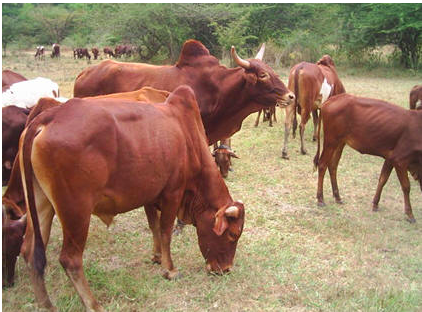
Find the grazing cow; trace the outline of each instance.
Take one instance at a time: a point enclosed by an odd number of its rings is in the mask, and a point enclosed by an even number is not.
[[[115,57],[118,58],[124,55],[128,56],[129,58],[132,55],[133,51],[133,50],[132,46],[128,45],[117,45],[115,49]]]
[[[23,130],[29,113],[28,109],[15,106],[2,107],[2,186],[4,186],[8,183],[10,176],[12,168],[13,163],[17,153],[19,144],[19,138]]]
[[[103,50],[104,54],[109,57],[115,57],[115,56],[112,49],[108,47],[105,47]]]
[[[14,285],[15,269],[17,258],[19,256],[23,240],[23,236],[26,228],[26,215],[22,216],[21,218],[16,220],[9,217],[3,207],[2,212],[2,287],[10,287]]]
[[[56,43],[55,42],[52,46],[52,51],[51,58],[60,58],[60,45]]]
[[[37,77],[38,78],[23,81],[12,84],[9,89],[2,93],[2,107],[6,106],[13,105],[24,108],[30,108],[36,104],[41,97],[51,97],[55,98],[59,97],[59,89],[58,84],[47,78]]]
[[[4,92],[8,89],[9,89],[11,85],[17,82],[19,82],[27,80],[27,78],[26,78],[21,75],[10,70],[3,70],[2,73],[2,92]]]
[[[86,242],[91,214],[95,214],[104,222],[109,225],[115,215],[144,206],[154,239],[153,261],[161,264],[165,269],[165,277],[171,279],[179,275],[171,259],[170,249],[171,233],[176,216],[196,226],[199,246],[207,264],[207,270],[219,273],[228,272],[232,266],[238,240],[242,233],[244,221],[244,208],[242,202],[234,202],[210,155],[203,126],[193,90],[186,86],[180,86],[168,98],[164,104],[140,104],[129,100],[111,99],[83,99],[75,98],[58,107],[45,111],[32,121],[22,136],[22,148],[20,152],[20,162],[29,214],[22,252],[30,271],[37,301],[43,308],[54,309],[46,291],[43,275],[46,261],[45,250],[53,217],[56,212],[63,229],[63,245],[60,257],[60,262],[73,283],[87,310],[98,311],[103,310],[94,297],[83,272],[82,255]]]
[[[89,60],[91,59],[91,54],[90,56],[89,52],[87,48],[77,48],[73,50],[74,58],[75,60],[77,56],[78,59],[82,59],[84,57]]]
[[[273,125],[273,121],[276,122],[277,122],[276,115],[276,107],[274,106],[272,107],[271,107],[259,110],[255,123],[255,127],[257,127],[259,125],[259,121],[261,113],[263,113],[263,122],[269,121],[269,126],[272,127]]]
[[[418,103],[419,106],[422,105],[422,85],[415,85],[412,89],[409,96],[409,103],[410,109],[416,109]]]
[[[98,48],[94,47],[91,49],[91,51],[94,57],[94,60],[97,60],[98,58],[99,52]]]
[[[45,59],[45,55],[44,54],[45,50],[44,46],[37,46],[35,55],[35,59],[43,60]]]
[[[232,139],[228,138],[220,141],[220,144],[215,143],[214,145],[214,149],[212,153],[212,157],[213,156],[223,178],[227,178],[228,177],[228,173],[230,169],[232,164],[231,161],[231,157],[238,158],[239,158],[231,149],[231,140]]]
[[[186,84],[192,87],[195,92],[208,139],[210,145],[221,139],[230,137],[240,129],[244,118],[264,107],[274,106],[278,102],[286,105],[294,99],[293,93],[289,91],[271,68],[259,59],[244,60],[239,57],[233,46],[231,51],[233,59],[239,67],[229,69],[219,64],[219,62],[199,41],[189,40],[183,46],[178,62],[173,66],[159,66],[137,63],[123,63],[110,60],[105,60],[95,66],[91,66],[82,71],[76,79],[74,86],[74,97],[82,97],[136,90],[144,86],[150,86],[157,89],[171,91],[181,84]],[[258,55],[262,56],[262,48]]]
[[[304,143],[304,136],[305,126],[311,114],[313,115],[314,129],[314,134],[313,139],[316,140],[317,110],[322,103],[331,96],[344,93],[345,89],[338,76],[334,63],[329,55],[324,55],[316,64],[304,62],[294,65],[290,71],[288,84],[288,88],[294,92],[296,97],[294,104],[286,107],[285,131],[284,136],[284,145],[282,151],[282,157],[288,159],[287,143],[290,130],[293,124],[293,134],[295,137],[295,129],[297,124],[296,119],[296,108],[301,117],[300,129],[301,147],[301,154],[307,153]]]
[[[337,182],[337,168],[343,149],[346,144],[361,153],[379,156],[385,159],[381,172],[376,192],[373,201],[373,210],[377,211],[382,189],[394,167],[400,182],[404,196],[404,210],[409,222],[415,222],[409,198],[410,186],[407,172],[408,170],[419,183],[422,192],[422,138],[420,134],[422,127],[422,111],[409,111],[384,101],[354,96],[349,94],[342,94],[331,98],[322,106],[318,129],[318,147],[314,162],[315,166],[318,167],[318,184],[317,197],[319,205],[324,205],[323,194],[323,178],[328,165],[333,193],[336,202],[341,203]],[[324,128],[323,150],[320,158],[320,141],[319,137],[321,118]]]

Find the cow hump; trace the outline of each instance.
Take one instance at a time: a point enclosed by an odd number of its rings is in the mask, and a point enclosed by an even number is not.
[[[188,40],[183,45],[179,59],[177,63],[177,66],[184,66],[188,65],[193,62],[196,58],[204,56],[210,56],[209,50],[200,42],[195,40]]]

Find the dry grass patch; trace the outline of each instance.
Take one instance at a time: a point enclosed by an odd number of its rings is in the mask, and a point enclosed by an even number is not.
[[[222,277],[206,275],[204,268],[204,261],[198,248],[195,228],[187,227],[182,235],[173,238],[172,249],[175,264],[184,275],[181,279],[169,282],[161,278],[161,267],[151,264],[152,237],[142,208],[116,217],[116,222],[108,230],[97,218],[93,217],[84,258],[84,267],[93,292],[107,311],[418,311],[422,310],[422,199],[418,184],[411,180],[411,199],[417,224],[410,224],[405,221],[401,188],[394,172],[385,187],[380,203],[380,212],[371,212],[371,205],[383,159],[362,154],[345,147],[338,171],[339,188],[345,204],[337,206],[332,198],[328,174],[324,186],[327,207],[321,208],[316,207],[316,191],[317,173],[313,171],[312,159],[317,145],[311,141],[312,123],[308,123],[305,136],[309,155],[300,155],[298,138],[289,140],[290,161],[280,159],[284,128],[284,112],[277,108],[278,122],[272,128],[261,122],[258,128],[254,127],[255,113],[245,120],[241,131],[234,135],[232,142],[234,149],[241,159],[234,159],[234,170],[226,181],[233,197],[244,201],[246,209],[245,230],[238,244],[234,272]],[[79,72],[89,64],[84,60],[75,60],[68,49],[59,61],[51,60],[47,55],[45,62],[35,62],[32,55],[18,53],[3,59],[3,69],[11,69],[29,78],[40,76],[50,78],[60,84],[61,96],[72,97],[74,80]],[[407,108],[409,90],[421,80],[405,74],[390,78],[378,76],[338,70],[348,93],[387,100]],[[58,261],[62,238],[60,224],[55,219],[51,239],[47,253],[48,264],[46,274],[47,288],[53,301],[61,311],[83,311],[82,305]],[[23,260],[19,258],[17,279],[15,288],[3,290],[3,311],[35,311],[34,298]],[[288,69],[278,69],[283,81],[287,82]]]

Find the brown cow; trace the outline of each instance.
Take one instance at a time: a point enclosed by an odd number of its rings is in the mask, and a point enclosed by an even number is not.
[[[186,84],[192,87],[195,92],[208,139],[210,145],[221,139],[230,137],[241,128],[243,120],[250,114],[264,107],[273,106],[278,102],[286,106],[294,97],[293,93],[288,90],[271,68],[259,59],[244,60],[239,57],[233,46],[231,51],[233,59],[240,67],[229,69],[220,65],[218,60],[199,42],[194,40],[188,40],[183,46],[178,62],[173,66],[159,66],[137,63],[123,63],[110,60],[105,60],[98,64],[87,68],[80,73],[75,81],[74,92],[74,97],[85,97],[120,92],[136,90],[144,86],[150,86],[157,89],[171,91],[181,84]]]
[[[261,113],[263,113],[263,122],[269,121],[269,126],[272,127],[273,125],[273,121],[276,122],[277,122],[276,115],[276,107],[274,106],[272,107],[271,107],[259,110],[255,123],[255,127],[257,127],[259,125],[259,121]]]
[[[377,211],[382,189],[394,167],[400,182],[404,196],[404,209],[409,222],[415,222],[409,198],[410,186],[407,172],[408,170],[419,183],[422,191],[422,138],[420,134],[422,127],[422,111],[409,111],[384,101],[354,96],[349,94],[343,94],[331,98],[322,106],[318,129],[318,149],[313,163],[318,167],[318,184],[317,197],[319,205],[324,205],[323,194],[323,178],[328,165],[333,193],[336,202],[341,203],[337,182],[337,168],[343,149],[346,144],[363,154],[377,155],[386,159],[382,168],[376,193],[373,200],[373,210]],[[321,157],[319,155],[320,142],[319,137],[321,118],[324,126],[324,142]]]
[[[301,146],[301,154],[307,153],[304,143],[304,133],[306,124],[312,113],[314,124],[314,140],[316,140],[317,108],[327,99],[331,96],[344,93],[345,89],[338,76],[334,63],[329,55],[324,55],[316,64],[304,62],[299,63],[292,67],[289,77],[288,88],[294,92],[296,97],[294,103],[286,108],[285,130],[284,137],[284,145],[282,151],[282,157],[288,160],[287,144],[290,131],[293,124],[293,135],[297,124],[296,119],[296,108],[301,116],[300,130]]]
[[[411,90],[409,97],[409,105],[410,109],[416,109],[417,103],[419,102],[418,106],[422,105],[422,85],[415,85]]]
[[[56,212],[63,229],[63,245],[60,257],[60,262],[77,290],[87,310],[99,311],[103,310],[94,297],[83,272],[82,255],[87,237],[91,214],[95,214],[107,224],[111,223],[114,216],[144,205],[154,240],[153,262],[161,262],[166,271],[164,277],[172,279],[178,274],[170,255],[171,233],[176,216],[196,226],[200,250],[206,260],[208,270],[222,273],[231,270],[238,240],[242,233],[244,221],[244,208],[242,202],[234,202],[210,155],[203,126],[193,90],[186,86],[181,86],[170,95],[164,104],[142,104],[128,100],[112,99],[83,99],[75,98],[58,107],[47,110],[32,121],[22,136],[22,148],[20,155],[22,178],[25,182],[29,210],[28,223],[21,252],[29,265],[37,301],[44,308],[53,309],[44,285],[45,250],[53,217]]]
[[[94,47],[91,49],[91,51],[94,57],[94,60],[97,60],[99,53],[99,52],[98,48]]]
[[[229,170],[231,170],[231,157],[238,158],[240,158],[232,151],[231,146],[231,140],[232,139],[228,138],[220,141],[220,144],[215,143],[214,145],[214,149],[212,153],[212,157],[213,156],[223,178],[227,178]]]
[[[73,50],[74,58],[75,60],[77,56],[78,59],[82,59],[84,57],[89,60],[91,59],[91,55],[89,53],[87,48],[77,48]]]
[[[45,59],[45,55],[44,54],[45,50],[44,46],[37,46],[35,55],[34,56],[35,60],[36,59],[42,60]]]
[[[18,82],[25,81],[28,79],[19,74],[10,70],[3,70],[2,73],[2,92],[4,92],[8,89],[9,89],[11,85]]]
[[[56,43],[55,42],[52,46],[52,51],[51,58],[60,58],[60,45]]]
[[[105,47],[103,50],[104,54],[109,57],[115,57],[115,56],[112,49],[108,47]]]

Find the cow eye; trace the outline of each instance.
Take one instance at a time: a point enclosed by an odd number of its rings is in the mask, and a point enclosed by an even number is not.
[[[269,74],[265,72],[264,73],[260,73],[259,75],[259,79],[267,79],[269,76]]]

